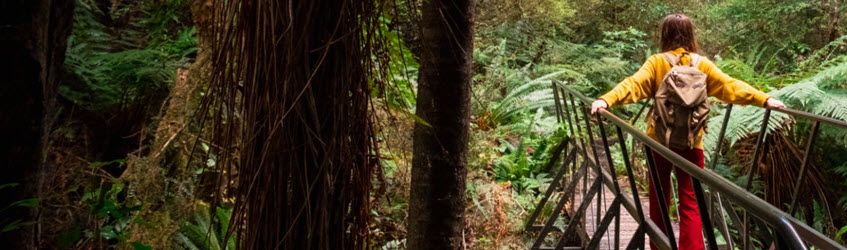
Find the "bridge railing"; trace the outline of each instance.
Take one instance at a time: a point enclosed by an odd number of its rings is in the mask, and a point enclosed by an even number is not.
[[[701,218],[707,249],[718,249],[713,223],[717,225],[729,248],[734,250],[732,238],[724,215],[728,216],[743,242],[741,249],[753,249],[750,239],[755,235],[763,238],[761,244],[779,249],[807,249],[812,246],[823,249],[846,249],[837,243],[748,191],[755,169],[751,169],[747,179],[746,188],[742,188],[708,169],[702,169],[649,137],[626,121],[607,111],[602,111],[589,116],[588,109],[593,100],[559,82],[553,84],[557,116],[561,122],[566,123],[571,132],[569,139],[556,148],[557,152],[566,152],[569,144],[572,148],[563,160],[562,166],[526,226],[527,231],[541,231],[532,249],[549,249],[542,245],[548,233],[554,230],[552,225],[567,200],[571,200],[571,219],[554,249],[582,248],[587,246],[571,247],[565,246],[579,224],[585,223],[585,211],[597,193],[597,220],[593,223],[595,231],[587,244],[589,249],[597,248],[600,239],[615,219],[614,245],[616,249],[619,245],[620,229],[619,225],[621,205],[629,212],[640,225],[626,249],[640,249],[644,247],[643,239],[645,234],[661,249],[677,249],[676,241],[668,212],[668,202],[660,195],[656,196],[663,215],[661,222],[668,230],[664,233],[644,214],[634,179],[631,158],[626,146],[626,135],[632,136],[633,141],[643,145],[651,180],[657,184],[657,192],[662,193],[663,187],[659,183],[652,152],[659,154],[676,166],[677,170],[684,171],[690,175]],[[820,122],[847,128],[847,122],[791,109],[767,109],[763,121],[762,128],[756,142],[753,166],[757,165],[771,111],[782,112],[796,117],[814,120],[812,131],[805,146],[806,150],[798,179],[794,187],[790,212],[794,213],[799,186],[803,180]],[[617,137],[630,186],[631,195],[622,190],[618,183],[606,128],[607,124],[616,128]],[[559,183],[570,170],[570,182],[548,221],[543,225],[533,224]],[[614,193],[615,199],[601,220],[600,213],[602,190],[604,186]],[[608,169],[604,169],[598,156],[598,148],[594,146],[595,125],[602,141]],[[578,209],[574,208],[577,183],[583,183],[582,196],[583,200]],[[719,137],[722,142],[732,108],[731,104],[727,109]],[[589,165],[594,169],[595,180],[589,189]],[[556,153],[546,168],[550,168],[558,162],[560,153]],[[718,156],[716,152],[712,162],[712,169]],[[644,111],[643,106],[632,122]],[[580,160],[575,156],[582,156],[582,164],[577,164]],[[742,210],[742,215],[737,214],[736,210]],[[587,145],[582,138],[589,139]],[[636,151],[633,145],[632,154]]]

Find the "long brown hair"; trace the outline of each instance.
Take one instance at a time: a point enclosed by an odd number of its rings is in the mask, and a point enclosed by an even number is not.
[[[694,29],[694,25],[687,16],[680,14],[671,14],[664,18],[661,25],[661,34],[660,47],[663,52],[674,50],[681,47],[690,52],[698,52],[698,45],[695,38]]]

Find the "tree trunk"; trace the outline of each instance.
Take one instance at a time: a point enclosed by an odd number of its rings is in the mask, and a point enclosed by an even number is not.
[[[841,11],[842,0],[825,0],[821,3],[821,7],[827,10],[826,25],[826,29],[821,32],[822,39],[820,47],[822,47],[826,45],[839,37],[840,37],[840,30],[841,16],[840,9]]]
[[[0,66],[0,79],[4,79],[0,88],[0,127],[3,142],[0,146],[0,184],[15,183],[21,185],[14,189],[8,188],[1,190],[0,206],[5,207],[18,200],[41,197],[43,190],[45,178],[50,175],[50,169],[46,167],[45,154],[46,141],[54,123],[56,110],[56,90],[62,71],[68,36],[72,27],[74,0],[10,0],[0,2],[0,53],[3,57]],[[23,226],[16,232],[3,234],[3,241],[14,249],[28,248],[33,249],[38,248],[38,233],[37,210],[16,206],[4,211],[1,215],[6,223],[19,219],[25,222],[35,222],[34,226]]]
[[[214,152],[222,173],[235,176],[232,182],[218,184],[227,186],[226,194],[235,199],[229,234],[237,236],[240,249],[365,249],[369,245],[370,201],[372,182],[378,164],[374,117],[370,112],[372,89],[382,87],[383,72],[388,72],[386,50],[379,41],[383,1],[366,1],[350,0],[338,1],[216,0],[214,48],[211,57],[209,90],[199,112],[209,111],[210,134]]]
[[[425,1],[422,10],[422,46],[419,76],[417,115],[428,122],[429,126],[417,122],[414,129],[414,153],[410,196],[409,227],[407,246],[411,249],[457,249],[462,247],[465,203],[466,167],[466,159],[468,148],[468,139],[472,68],[473,33],[472,22],[472,1],[468,0],[452,1],[440,0]]]

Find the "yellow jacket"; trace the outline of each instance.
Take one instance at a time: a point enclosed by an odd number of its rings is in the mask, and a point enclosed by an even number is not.
[[[607,103],[610,107],[614,105],[634,103],[645,98],[652,98],[662,80],[672,67],[661,54],[655,54],[646,61],[638,72],[624,80],[610,91],[599,98]],[[754,88],[742,81],[733,78],[724,73],[706,58],[701,56],[700,63],[696,66],[699,70],[707,75],[707,83],[708,95],[728,103],[743,105],[753,104],[762,107],[770,96],[761,91]],[[652,122],[648,122],[646,134],[655,140],[657,139]],[[703,149],[702,139],[703,131],[701,131],[695,140],[694,148]],[[681,64],[688,64],[691,60],[686,54],[681,60]],[[679,48],[671,52],[677,55],[686,52],[684,48]]]

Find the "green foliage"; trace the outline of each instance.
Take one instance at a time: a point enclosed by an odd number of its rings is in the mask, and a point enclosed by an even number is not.
[[[120,180],[114,179],[84,193],[81,201],[88,205],[90,212],[96,216],[99,221],[97,230],[86,229],[83,231],[85,236],[90,239],[96,239],[100,238],[108,240],[117,240],[117,244],[130,244],[137,248],[146,246],[138,242],[129,242],[131,229],[132,225],[144,225],[146,222],[138,218],[138,212],[144,209],[145,205],[127,205],[120,201],[119,197],[123,190],[123,185]],[[78,234],[75,229],[71,229],[71,234],[66,234],[67,238],[63,239],[64,243],[74,242]],[[91,164],[90,168],[94,169],[111,164],[111,162],[96,162]],[[122,163],[122,160],[112,161]]]
[[[729,75],[735,78],[746,82],[756,88],[766,92],[773,88],[777,88],[786,83],[793,83],[793,79],[789,76],[785,76],[777,75],[776,69],[777,57],[784,48],[774,52],[766,58],[765,53],[769,51],[767,46],[762,46],[759,44],[753,48],[750,52],[746,53],[746,57],[740,53],[735,53],[737,58],[744,58],[742,59],[724,59],[719,56],[715,56],[718,60],[715,62],[716,66]],[[761,68],[757,69],[757,65],[761,65]]]
[[[605,1],[601,0],[570,0],[576,11],[576,16],[565,23],[575,31],[573,35],[575,41],[591,43],[603,40],[605,31],[613,31],[624,30],[630,27],[650,33],[655,37],[658,21],[667,14],[674,13],[692,13],[687,9],[694,9],[703,4],[693,1],[636,0]]]
[[[847,119],[847,108],[844,104],[847,99],[844,94],[847,93],[847,62],[841,62],[832,66],[825,68],[813,76],[803,80],[793,85],[781,89],[772,93],[798,109],[808,110],[810,112],[823,115],[842,120]]]
[[[513,192],[512,197],[522,207],[527,210],[542,209],[542,217],[549,217],[553,212],[552,202],[546,207],[536,209],[535,204],[540,198],[539,193],[547,189],[552,181],[552,173],[541,172],[541,168],[546,165],[552,156],[555,146],[566,139],[567,132],[561,124],[556,124],[557,129],[546,128],[546,131],[556,131],[555,133],[546,135],[540,132],[524,133],[520,139],[521,143],[517,147],[504,140],[500,142],[503,156],[494,160],[494,172],[496,180],[511,182]]]
[[[819,1],[803,0],[732,0],[723,4],[719,4],[709,9],[708,14],[713,36],[706,36],[710,47],[723,46],[730,47],[738,51],[756,51],[761,44],[767,44],[771,47],[761,48],[769,54],[779,54],[775,59],[776,72],[787,73],[792,72],[797,57],[808,52],[810,48],[818,48],[829,42],[825,37],[820,35],[822,29],[829,29],[822,24],[827,23],[827,6]],[[757,68],[761,68],[765,64],[753,64]]]
[[[829,63],[825,63],[816,74],[797,83],[773,92],[772,95],[783,100],[789,107],[842,120],[847,120],[847,61],[841,60],[834,60]],[[847,151],[847,130],[822,124],[817,144],[816,152],[821,152],[821,156],[832,166],[829,170],[843,178],[847,177],[847,165],[836,163],[844,162]],[[847,194],[842,191],[839,203],[843,209],[847,209]],[[811,121],[799,118],[797,127],[808,128]],[[839,190],[843,190],[847,186],[847,182],[841,182]]]
[[[26,221],[22,218],[17,218],[13,216],[10,216],[9,211],[11,209],[32,208],[36,208],[40,206],[40,199],[36,198],[31,198],[15,201],[9,204],[2,204],[5,206],[0,209],[0,226],[0,235],[17,230],[23,227],[34,224],[34,221]],[[0,185],[0,193],[21,192],[18,189],[19,183],[7,183]]]
[[[177,241],[185,248],[193,250],[211,250],[236,249],[236,242],[235,235],[231,235],[228,240],[224,243],[232,213],[231,209],[216,207],[214,217],[211,215],[207,206],[199,206],[195,211],[194,218],[194,222],[186,222],[184,226],[179,231],[176,236]]]
[[[379,249],[383,250],[400,250],[405,249],[406,239],[401,239],[403,240],[393,240],[388,242]]]
[[[158,45],[173,43],[178,50],[173,52],[179,52],[184,51],[179,49],[181,44],[183,49],[191,49],[195,47],[196,41],[183,40],[183,30],[192,26],[192,21],[189,9],[190,0],[169,0],[151,1],[147,0],[142,7],[143,18],[138,20],[138,26],[141,26],[146,31],[146,35],[149,39],[149,44]],[[173,41],[179,41],[182,40],[182,43]],[[191,40],[195,40],[192,36]]]
[[[837,233],[835,237],[834,237],[837,242],[841,244],[847,244],[847,239],[844,238],[845,233],[847,233],[847,226],[843,226],[845,227],[840,228]]]
[[[604,37],[602,41],[603,46],[619,52],[624,57],[638,62],[641,59],[649,57],[650,55],[646,53],[648,46],[644,40],[647,34],[630,26],[629,29],[617,31],[603,31]]]
[[[512,181],[518,190],[524,190],[532,186],[542,186],[545,176],[538,175],[540,169],[549,157],[547,150],[552,147],[556,139],[561,139],[561,136],[552,136],[548,139],[543,131],[556,131],[552,128],[561,128],[561,125],[555,124],[555,118],[551,117],[543,118],[544,112],[539,108],[532,119],[527,119],[523,122],[506,127],[503,129],[516,130],[521,131],[518,145],[514,145],[505,139],[500,139],[500,151],[504,155],[494,161],[494,173],[498,180],[505,181]]]
[[[510,91],[500,102],[496,103],[491,111],[491,121],[498,124],[506,123],[510,121],[514,121],[514,117],[526,111],[549,107],[555,104],[551,87],[552,83],[551,79],[559,75],[574,72],[567,70],[566,70],[551,73],[527,82]]]
[[[769,93],[773,97],[784,101],[789,107],[842,120],[847,119],[847,96],[844,83],[847,78],[847,63],[839,63],[832,66],[825,68],[814,75]],[[764,113],[764,109],[750,106],[746,107],[735,106],[726,129],[726,137],[729,143],[727,147],[731,147],[736,141],[758,132]],[[717,63],[730,73],[742,77],[774,79],[766,75],[755,74],[749,65],[755,64],[761,56],[748,58],[747,63],[734,60],[722,60]],[[780,112],[772,112],[768,126],[767,133],[789,125],[789,116]],[[715,129],[720,129],[724,116],[724,109],[720,106],[713,106],[713,111],[715,115],[710,118],[708,127]],[[844,142],[847,136],[844,131],[837,129],[828,129],[823,126],[822,135],[832,138],[836,142]],[[718,133],[707,133],[704,137],[704,145],[711,147],[716,145]],[[798,122],[809,122],[802,120]],[[706,151],[711,152],[713,148]]]
[[[495,45],[475,47],[474,55],[475,63],[474,92],[473,113],[480,117],[491,116],[487,121],[493,126],[515,123],[518,114],[552,106],[554,97],[549,88],[553,81],[561,81],[592,94],[600,93],[609,89],[630,71],[635,69],[639,66],[620,59],[621,53],[634,54],[645,47],[643,42],[637,42],[644,34],[634,29],[608,33],[608,39],[601,45],[591,45],[577,44],[559,39],[538,39],[550,35],[545,29],[536,27],[527,22],[505,22],[491,31],[483,31],[485,39],[499,42]]]
[[[826,227],[829,221],[827,210],[829,210],[820,201],[815,200],[812,207],[813,211],[813,219],[814,223],[810,226],[816,230],[820,232],[826,232]]]
[[[388,50],[389,64],[388,66],[390,79],[381,79],[387,82],[385,89],[374,88],[373,96],[384,96],[385,100],[389,107],[395,110],[400,110],[410,114],[412,113],[407,110],[414,110],[416,103],[414,90],[417,85],[417,79],[419,64],[414,56],[401,40],[397,31],[390,28],[392,24],[390,19],[381,17],[379,33],[385,40]]]
[[[847,178],[843,178],[847,176],[847,163],[845,163],[838,166],[836,166],[832,169],[834,173],[838,174],[838,175],[842,176],[842,181],[840,184],[843,186],[847,186]],[[838,204],[842,207],[840,208],[846,211],[847,211],[847,195],[844,195],[839,199]]]
[[[168,85],[175,77],[174,68],[186,65],[190,55],[196,52],[195,28],[190,27],[190,19],[178,15],[185,12],[186,4],[182,0],[160,1],[143,6],[145,11],[141,14],[136,14],[133,10],[139,8],[134,5],[118,5],[106,11],[98,9],[94,3],[80,0],[79,8],[75,8],[74,28],[68,42],[65,65],[70,80],[59,86],[59,94],[86,109],[106,113],[113,112],[140,105],[152,98],[161,97],[167,94]],[[127,27],[114,27],[105,25],[99,19],[130,19]],[[168,33],[173,30],[177,30],[173,35]]]
[[[826,63],[839,58],[840,55],[841,57],[847,48],[847,35],[838,38],[832,41],[822,48],[817,50],[797,67],[797,72],[802,73],[811,70],[813,70],[817,67],[825,65]]]
[[[726,129],[725,136],[726,143],[724,147],[732,148],[735,143],[755,133],[758,133],[761,128],[765,110],[761,108],[753,106],[742,107],[738,105],[734,106]],[[710,132],[704,134],[703,143],[706,149],[704,150],[707,162],[711,161],[712,154],[708,152],[714,152],[714,148],[717,144],[719,133],[717,133],[721,128],[725,113],[725,109],[718,105],[712,105],[712,111],[715,115],[709,118],[707,127],[710,128]],[[771,112],[766,133],[770,133],[788,124],[790,117],[786,114],[778,112]]]

